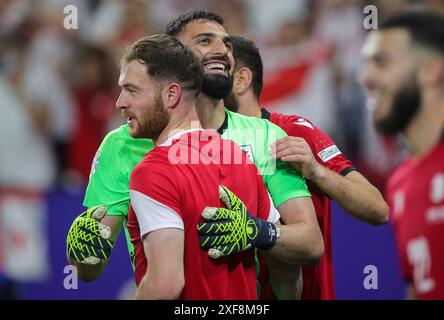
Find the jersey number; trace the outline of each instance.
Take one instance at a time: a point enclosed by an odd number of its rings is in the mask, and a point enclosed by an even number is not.
[[[413,267],[413,276],[416,289],[419,293],[426,293],[431,291],[435,287],[435,282],[430,276],[432,262],[428,243],[426,237],[419,237],[409,241],[407,245],[407,253],[409,262]]]

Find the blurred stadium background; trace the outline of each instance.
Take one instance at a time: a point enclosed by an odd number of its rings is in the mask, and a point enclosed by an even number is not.
[[[104,135],[124,122],[113,106],[119,92],[117,85],[119,57],[125,46],[142,36],[160,32],[169,20],[189,10],[198,9],[210,10],[223,15],[228,33],[243,35],[255,41],[261,50],[265,66],[265,83],[261,103],[272,111],[306,116],[332,137],[359,170],[383,191],[386,178],[406,154],[401,141],[384,139],[376,134],[372,128],[363,93],[356,80],[360,65],[360,49],[365,37],[363,8],[367,5],[376,5],[379,17],[388,12],[409,6],[424,5],[444,13],[444,1],[423,1],[283,0],[276,1],[262,0],[58,0],[1,0],[0,5],[0,172],[0,298],[35,299],[124,299],[130,297],[134,286],[125,241],[121,236],[105,275],[98,281],[88,284],[79,282],[77,290],[66,290],[64,286],[66,260],[65,255],[65,239],[67,231],[74,217],[83,210],[82,201],[93,157]],[[370,227],[348,216],[335,206],[333,214],[333,241],[336,294],[338,299],[403,299],[404,293],[390,224],[377,228]],[[78,30],[67,30],[63,28],[64,8],[69,3],[78,8]],[[372,264],[378,269],[378,289],[369,291],[364,286],[364,267]]]

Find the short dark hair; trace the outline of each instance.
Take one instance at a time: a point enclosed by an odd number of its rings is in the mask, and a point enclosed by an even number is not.
[[[379,26],[379,30],[385,30],[393,28],[401,28],[406,30],[410,35],[413,43],[432,49],[438,52],[444,57],[444,18],[437,14],[426,10],[403,10],[386,17]]]
[[[157,80],[162,81],[176,81],[185,87],[182,88],[193,92],[195,97],[199,94],[203,79],[203,71],[200,62],[190,49],[184,45],[174,37],[164,34],[151,35],[153,36],[144,37],[140,39],[126,49],[126,52],[122,58],[121,63],[123,65],[135,60],[146,65],[148,74]]]
[[[252,74],[252,82],[253,92],[258,99],[262,91],[263,83],[263,65],[261,57],[259,50],[253,41],[240,36],[235,35],[230,37],[233,47],[233,54],[235,62],[235,70],[238,71],[241,67],[246,67],[251,70]]]
[[[206,11],[200,11],[196,10],[182,15],[175,19],[169,22],[166,27],[164,33],[172,36],[176,36],[182,32],[186,25],[193,21],[197,20],[212,21],[217,23],[223,26],[224,22],[222,17],[212,12]]]

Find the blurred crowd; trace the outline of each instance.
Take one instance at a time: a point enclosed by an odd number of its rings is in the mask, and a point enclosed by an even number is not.
[[[36,187],[46,189],[55,185],[73,186],[86,184],[94,154],[104,135],[123,121],[113,107],[117,96],[118,60],[125,46],[144,35],[161,32],[169,20],[185,12],[196,8],[214,11],[223,16],[229,33],[243,35],[255,41],[261,50],[265,65],[265,83],[261,103],[271,110],[288,114],[299,114],[308,118],[333,137],[343,150],[378,186],[383,187],[384,179],[403,156],[397,142],[384,140],[374,134],[364,103],[363,94],[357,81],[360,63],[360,50],[366,33],[363,24],[365,5],[375,4],[379,15],[409,5],[414,5],[416,1],[364,1],[342,0],[327,1],[317,0],[280,0],[278,4],[265,0],[128,0],[45,0],[41,1],[19,0],[2,0],[0,5],[0,98],[2,109],[8,116],[2,119],[0,145],[4,151],[0,161],[0,185]],[[78,16],[78,29],[64,29],[65,5],[76,5]],[[427,1],[438,10],[444,11],[442,1]]]
[[[0,0],[0,7],[0,127],[0,212],[16,212],[10,217],[0,214],[0,226],[16,225],[22,211],[27,224],[45,224],[44,217],[30,222],[24,215],[30,209],[45,212],[41,195],[54,188],[82,188],[86,185],[95,152],[106,133],[125,122],[114,107],[119,91],[117,81],[119,72],[118,61],[126,45],[145,35],[161,32],[169,20],[190,10],[198,9],[214,11],[224,17],[228,33],[242,35],[255,41],[260,49],[265,65],[264,89],[261,99],[262,105],[272,111],[306,116],[334,139],[341,149],[372,182],[383,190],[386,177],[405,155],[402,141],[384,139],[375,133],[365,104],[364,93],[357,82],[360,66],[360,50],[367,31],[363,26],[364,15],[363,10],[366,5],[375,5],[379,16],[407,6],[424,5],[433,7],[435,11],[444,12],[444,2],[440,0],[420,1],[396,0],[384,1],[334,0],[128,0]],[[64,29],[65,5],[74,5],[78,11],[78,29]],[[33,265],[36,278],[45,273],[45,266],[38,268]],[[32,231],[21,223],[17,234]],[[13,265],[8,268],[20,274],[20,266]],[[38,233],[33,240],[34,244],[42,242]],[[29,270],[24,270],[21,274],[30,275]],[[20,237],[12,238],[20,244]]]

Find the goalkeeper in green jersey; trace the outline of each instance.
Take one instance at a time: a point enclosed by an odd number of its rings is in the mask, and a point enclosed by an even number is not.
[[[91,281],[98,277],[104,270],[113,246],[123,227],[126,237],[129,255],[133,264],[134,252],[126,225],[128,210],[130,202],[129,187],[130,175],[134,167],[141,161],[145,154],[155,148],[151,139],[136,139],[129,136],[128,125],[124,125],[108,133],[102,142],[94,158],[91,169],[90,178],[83,204],[89,208],[89,214],[80,215],[76,220],[86,219],[96,228],[89,233],[90,244],[80,241],[79,231],[77,230],[80,226],[79,222],[74,222],[69,232],[67,242],[68,258],[70,263],[78,266],[79,277],[85,281]],[[98,238],[108,240],[110,249],[105,257],[98,255],[88,255],[88,251],[97,248],[90,242]],[[109,232],[102,232],[102,236],[98,231],[99,225],[102,230],[109,230]],[[86,259],[86,263],[78,264]],[[80,253],[78,247],[83,247]],[[103,238],[103,233],[108,237]],[[85,231],[82,236],[86,237]]]
[[[291,264],[316,263],[323,254],[323,243],[312,202],[303,177],[288,164],[279,161],[274,162],[269,151],[271,143],[285,136],[283,130],[265,120],[244,116],[230,112],[224,108],[222,99],[230,93],[232,86],[232,72],[234,65],[229,38],[223,26],[222,18],[214,14],[205,12],[192,12],[173,21],[168,25],[166,32],[190,47],[201,60],[205,75],[202,91],[197,99],[199,116],[204,127],[218,129],[223,138],[230,139],[239,144],[259,168],[272,199],[281,216],[280,236],[272,247],[266,251],[268,258]],[[101,204],[108,207],[107,215],[101,220],[101,224],[111,227],[109,240],[114,241],[125,222],[127,211],[130,201],[128,186],[129,176],[132,169],[153,146],[149,140],[130,138],[132,133],[143,119],[137,112],[132,113],[133,107],[137,105],[137,91],[133,88],[123,88],[123,90],[132,90],[134,99],[126,104],[116,103],[123,114],[131,113],[128,123],[108,135],[100,147],[94,162],[88,187],[85,198],[84,205],[90,208]],[[90,280],[98,277],[108,259],[99,257],[97,265],[86,265],[83,259],[76,259],[69,253],[70,262],[78,265],[80,278]],[[68,236],[68,254],[70,250],[70,243],[77,243],[74,229]],[[221,248],[215,248],[219,255],[227,254]],[[236,230],[231,232],[247,232],[247,230]],[[99,237],[95,231],[92,237]]]

